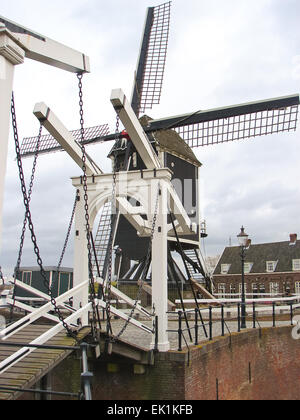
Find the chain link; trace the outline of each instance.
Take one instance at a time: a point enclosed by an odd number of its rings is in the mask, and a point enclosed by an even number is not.
[[[98,308],[95,303],[96,297],[95,281],[93,273],[92,251],[90,222],[89,213],[89,200],[88,195],[87,174],[87,170],[86,163],[87,157],[85,148],[84,143],[84,138],[85,132],[84,127],[83,94],[83,87],[82,83],[83,73],[78,73],[77,76],[78,80],[79,94],[79,106],[80,122],[81,140],[80,144],[82,153],[82,166],[83,174],[82,181],[83,179],[84,201],[85,220],[86,228],[86,233],[88,256],[88,260],[89,276],[92,298],[93,318],[91,327],[92,329],[93,337],[96,339],[98,335],[97,331],[96,322],[100,325],[100,317],[99,313]]]
[[[20,276],[20,268],[24,243],[27,224],[27,216],[25,211],[25,213],[22,230],[20,239],[20,243],[19,248],[18,257],[14,272],[13,295],[12,297],[13,303],[10,310],[10,322],[12,322],[14,309],[15,305],[16,289],[16,281]],[[35,151],[33,164],[28,193],[28,202],[30,203],[32,194],[35,175],[40,144],[42,133],[43,126],[40,123],[38,138]]]
[[[161,191],[161,187],[160,183],[159,183],[156,201],[154,213],[152,223],[150,239],[148,250],[145,262],[145,266],[139,283],[139,287],[135,301],[131,311],[124,325],[118,334],[112,341],[119,339],[123,335],[127,328],[136,310],[139,299],[140,301],[140,296],[143,289],[143,283],[146,279],[147,274],[149,269],[152,252],[152,244],[154,236],[156,225],[158,213],[159,203],[159,198]]]
[[[60,276],[60,271],[62,263],[68,244],[72,228],[73,224],[79,196],[79,192],[77,189],[76,193],[75,200],[72,211],[70,222],[68,228],[66,238],[63,247],[62,251],[57,267],[56,271],[56,275],[55,277],[57,281],[57,285],[58,284],[59,274]]]
[[[50,286],[47,277],[46,273],[43,267],[43,262],[40,255],[40,251],[38,246],[31,215],[29,203],[29,196],[27,195],[27,191],[25,181],[22,163],[17,125],[14,95],[12,93],[11,107],[12,121],[15,144],[16,153],[17,157],[17,163],[19,171],[19,176],[21,184],[21,188],[26,214],[27,219],[35,254],[37,258],[37,262],[40,269],[40,272],[47,290],[50,297],[51,302],[54,308],[54,310],[63,326],[66,330],[70,336],[72,336],[77,342],[77,337],[74,331],[70,327],[64,320],[63,316],[57,305]]]
[[[116,201],[116,193],[117,175],[116,152],[114,157],[113,174],[113,181],[111,203],[111,226],[110,233],[109,244],[107,252],[109,252],[109,256],[106,287],[106,292],[105,290],[106,298],[106,303],[107,325],[107,332],[112,331],[111,324],[111,297],[112,275],[112,267],[113,245],[114,247],[113,238],[114,234],[113,229],[114,229],[113,222],[113,215],[117,218]],[[116,122],[115,139],[116,144],[118,140],[120,122],[120,118],[117,112]]]

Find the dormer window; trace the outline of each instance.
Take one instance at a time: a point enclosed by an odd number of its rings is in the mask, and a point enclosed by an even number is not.
[[[230,270],[231,264],[222,264],[221,267],[221,274],[228,274],[229,270]]]
[[[267,261],[266,264],[266,270],[268,273],[275,272],[278,261]]]
[[[292,267],[293,271],[300,271],[300,259],[294,259],[292,262]]]
[[[244,265],[244,273],[247,274],[251,272],[253,265],[253,263],[249,262],[245,262]]]
[[[26,284],[27,285],[31,286],[32,276],[32,272],[30,271],[24,271],[22,274],[22,282]]]

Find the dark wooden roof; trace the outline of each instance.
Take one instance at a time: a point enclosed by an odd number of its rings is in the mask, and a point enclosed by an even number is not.
[[[245,262],[254,263],[250,273],[258,274],[267,273],[266,266],[266,261],[278,261],[275,272],[289,272],[293,271],[292,260],[296,259],[300,259],[300,241],[296,241],[295,245],[291,245],[289,241],[283,242],[251,245],[246,251],[245,258]],[[227,274],[241,274],[241,264],[240,247],[226,247],[214,272],[215,275],[221,274],[221,264],[232,264]]]
[[[155,132],[147,134],[151,142],[152,138],[156,143],[163,151],[174,155],[184,160],[186,160],[198,167],[202,166],[202,165],[195,155],[191,148],[188,145],[180,136],[176,131],[172,130],[160,130]],[[140,122],[143,127],[147,127],[152,119],[145,114],[140,120]]]

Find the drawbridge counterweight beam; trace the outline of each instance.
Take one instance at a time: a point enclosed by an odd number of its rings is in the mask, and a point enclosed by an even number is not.
[[[48,131],[57,141],[62,147],[70,156],[82,170],[83,165],[82,156],[82,150],[80,145],[76,141],[71,133],[45,103],[38,103],[35,107],[33,113]],[[86,154],[86,160],[85,164],[87,173],[88,176],[102,174],[101,170],[95,162]]]
[[[36,61],[67,71],[75,73],[81,73],[90,72],[89,58],[84,54],[24,27],[1,16],[0,17],[0,117],[0,248],[1,250],[2,228],[2,217],[4,186],[7,162],[8,140],[9,136],[10,114],[11,101],[13,86],[14,70],[15,66],[23,63],[25,58],[29,58]]]

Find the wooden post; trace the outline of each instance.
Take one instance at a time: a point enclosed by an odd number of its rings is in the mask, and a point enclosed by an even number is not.
[[[14,70],[15,65],[21,64],[24,62],[25,52],[18,46],[14,37],[6,28],[3,24],[0,23],[0,248],[1,250],[2,228],[2,219],[3,203],[5,178],[7,162],[8,144],[10,120],[10,113],[12,93]]]

